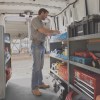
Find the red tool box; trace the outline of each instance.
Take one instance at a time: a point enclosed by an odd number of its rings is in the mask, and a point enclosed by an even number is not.
[[[62,66],[60,67],[59,67],[58,71],[58,75],[62,77],[64,80],[68,80],[68,73],[67,66]]]
[[[92,58],[92,61],[90,63],[92,64],[89,64],[96,68],[100,68],[100,57],[95,54],[97,52],[85,51],[76,51],[75,50],[74,55],[78,57],[76,58],[80,57],[84,57],[84,59],[85,59],[89,58],[87,59],[91,58]],[[78,59],[74,59],[78,62],[81,62],[79,60],[81,59],[76,60]],[[89,60],[85,60],[87,61]],[[89,65],[88,63],[87,65]],[[72,60],[72,57],[71,58]],[[85,64],[85,63],[84,62],[84,64]]]
[[[92,57],[91,56],[89,52],[90,51],[75,51],[74,54],[76,56],[88,58]]]
[[[91,98],[92,100],[96,100],[96,96],[99,95],[100,95],[100,75],[93,73],[88,72],[83,70],[78,69],[74,69],[74,86],[76,87]]]

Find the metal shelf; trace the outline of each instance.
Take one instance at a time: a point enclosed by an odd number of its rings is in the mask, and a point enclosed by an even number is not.
[[[93,100],[89,98],[91,97],[89,97],[84,93],[82,92],[78,89],[72,85],[70,84],[69,86],[75,91],[79,94],[86,98],[86,100]]]
[[[98,74],[100,74],[100,69],[95,68],[91,66],[85,65],[77,62],[71,61],[69,61],[69,63],[81,68],[86,69],[90,71],[94,72]]]
[[[60,79],[65,83],[68,85],[68,82],[61,77],[56,73],[55,74],[55,70],[54,72],[51,68],[50,71]]]
[[[67,42],[69,40],[65,39],[63,40],[50,40],[50,43],[62,42]]]
[[[64,62],[68,62],[68,60],[63,60],[65,59],[59,58],[57,57],[52,55],[51,53],[50,56],[50,57],[55,58]]]
[[[100,33],[96,33],[96,34],[84,35],[82,36],[72,37],[68,39],[69,41],[82,40],[92,39],[96,39],[100,38]]]
[[[82,68],[86,70],[88,70],[97,74],[100,74],[100,69],[95,68],[91,66],[86,65],[76,62],[68,60],[70,59],[66,60],[62,59],[63,58],[58,58],[55,53],[54,55],[50,54],[50,56],[50,57],[60,60],[64,62],[68,62],[68,67],[69,77],[68,81],[66,81],[61,77],[53,70],[52,69],[50,70],[52,74],[53,73],[57,78],[58,76],[58,80],[59,79],[68,85],[68,88],[70,88],[77,92],[80,96],[81,95],[87,99],[85,100],[94,100],[92,99],[91,98],[91,97],[83,91],[82,93],[81,89],[77,88],[69,82],[71,81],[72,83],[71,75],[72,77],[71,73],[72,75],[72,69],[70,69],[71,64],[78,67]],[[56,45],[57,42],[64,42],[68,43],[69,57],[70,55],[70,54],[77,50],[81,48],[82,50],[86,50],[86,46],[87,42],[85,44],[85,41],[79,43],[79,45],[77,45],[78,40],[80,41],[83,40],[99,39],[100,39],[100,33],[96,33],[96,34],[85,35],[81,36],[72,37],[65,40],[55,40],[57,39],[53,40],[50,40],[51,45],[52,43],[56,43],[52,46],[51,47],[51,51],[59,45]],[[69,43],[72,41],[73,41],[73,43]],[[74,43],[74,41],[77,41],[77,42]]]
[[[7,62],[11,59],[11,55],[9,53],[5,59],[5,64],[7,64]]]
[[[6,40],[3,42],[10,44],[10,41]]]

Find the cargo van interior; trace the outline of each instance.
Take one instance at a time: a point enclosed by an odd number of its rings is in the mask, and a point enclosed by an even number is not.
[[[100,81],[100,0],[0,0],[0,58],[0,100],[99,100],[100,90],[100,85],[99,87]],[[59,30],[61,34],[53,36],[47,36],[44,46],[45,46],[45,58],[43,71],[44,81],[45,82],[50,85],[49,89],[42,90],[42,96],[38,97],[33,95],[31,91],[31,83],[32,69],[33,59],[32,55],[31,46],[32,40],[30,39],[31,33],[31,21],[34,17],[38,16],[38,10],[43,7],[49,11],[48,17],[43,22],[46,28],[53,30]]]

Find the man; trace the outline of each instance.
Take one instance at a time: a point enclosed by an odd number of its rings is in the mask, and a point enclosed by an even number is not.
[[[44,21],[47,17],[49,12],[45,9],[43,8],[41,8],[38,12],[38,16],[32,19],[31,26],[31,37],[32,43],[31,47],[33,56],[33,63],[32,78],[32,93],[37,96],[40,96],[41,94],[40,90],[38,89],[40,88],[44,88],[42,89],[49,88],[49,85],[47,85],[44,83],[43,82],[42,70],[44,62],[44,55],[45,49],[44,47],[45,37],[49,35],[49,36],[56,33],[57,34],[61,33],[57,30],[50,30],[44,27],[42,21],[43,19]]]

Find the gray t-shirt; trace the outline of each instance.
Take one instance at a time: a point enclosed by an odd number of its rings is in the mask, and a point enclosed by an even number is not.
[[[44,27],[43,22],[38,18],[40,17],[36,17],[32,19],[31,26],[31,40],[36,40],[42,42],[46,41],[45,40],[46,35],[42,33],[38,32],[38,30],[39,28]]]

